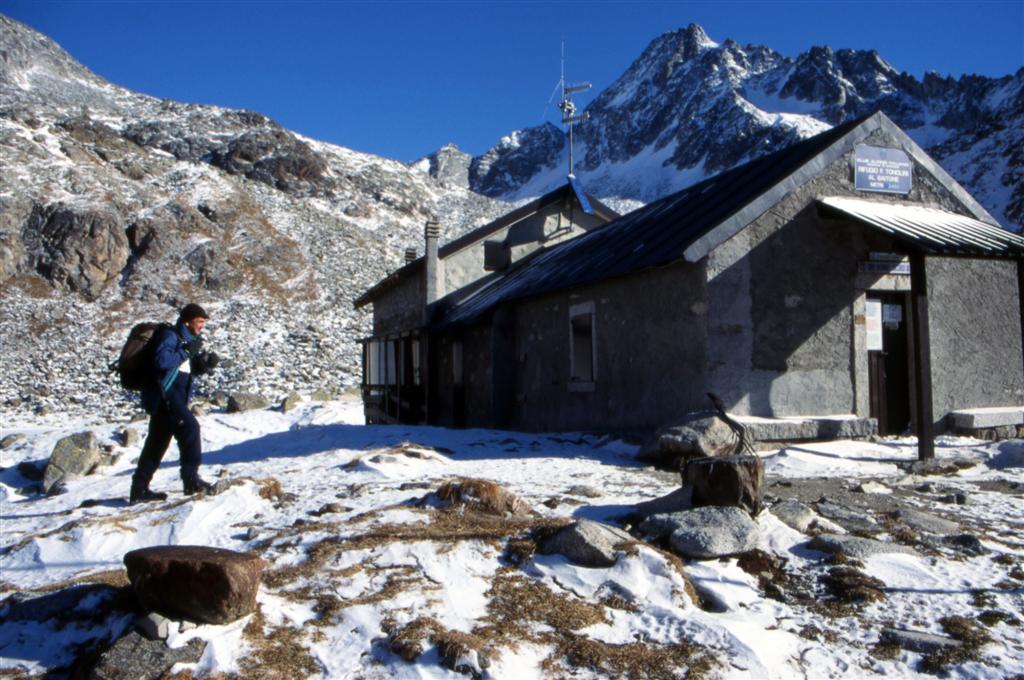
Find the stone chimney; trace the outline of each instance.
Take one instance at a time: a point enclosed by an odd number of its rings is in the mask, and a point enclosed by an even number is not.
[[[434,220],[426,221],[425,230],[425,292],[425,303],[429,306],[443,295],[442,285],[442,279],[438,254],[440,227],[439,221]]]
[[[416,260],[417,258],[417,251],[415,247],[408,247],[405,251],[405,263],[408,264]]]

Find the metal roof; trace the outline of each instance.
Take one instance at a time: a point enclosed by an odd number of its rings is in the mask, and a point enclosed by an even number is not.
[[[828,148],[866,120],[867,116],[836,127],[783,149],[717,175],[636,210],[603,227],[540,252],[479,290],[474,296],[454,304],[437,324],[445,326],[469,322],[502,302],[613,277],[680,259],[688,247]]]
[[[490,235],[529,217],[553,202],[564,200],[568,196],[573,196],[586,214],[595,215],[609,222],[619,217],[617,212],[583,190],[582,185],[571,175],[565,184],[503,215],[489,223],[475,229],[439,247],[439,258],[443,259],[454,253],[478,243]],[[366,291],[353,301],[354,307],[359,308],[372,302],[378,296],[409,276],[420,273],[425,259],[421,256],[397,269]]]
[[[937,255],[954,255],[997,258],[1024,258],[1024,238],[1004,229],[973,218],[933,208],[917,205],[870,201],[846,197],[826,197],[818,200],[818,204],[833,214],[838,214],[880,230],[911,245],[926,254]]]

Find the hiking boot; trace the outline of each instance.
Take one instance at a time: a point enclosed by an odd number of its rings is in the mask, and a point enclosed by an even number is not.
[[[183,493],[186,495],[193,495],[199,493],[207,494],[212,492],[214,486],[197,477],[193,480],[185,481],[183,487]]]
[[[162,492],[154,492],[147,489],[138,490],[132,489],[130,496],[129,503],[134,504],[144,502],[165,501],[167,498],[167,494]]]

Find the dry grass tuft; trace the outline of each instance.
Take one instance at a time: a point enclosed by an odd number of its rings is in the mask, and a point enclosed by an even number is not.
[[[851,567],[845,566],[833,567],[822,579],[827,589],[841,602],[849,604],[858,604],[870,602],[884,601],[887,596],[880,590],[886,586],[882,581]]]
[[[918,669],[930,674],[937,674],[944,673],[950,666],[980,659],[981,655],[981,648],[991,640],[989,634],[971,620],[961,616],[942,617],[939,622],[947,634],[960,642],[958,646],[946,649],[936,653],[923,656]]]
[[[286,626],[266,628],[266,622],[261,611],[257,610],[243,631],[243,637],[250,647],[249,652],[242,656],[239,664],[240,678],[304,678],[322,673],[323,669],[317,661],[309,652],[304,642],[305,635],[301,629]]]
[[[612,677],[642,680],[653,678],[702,678],[716,666],[713,658],[700,647],[688,643],[652,644],[639,642],[619,645],[602,642],[576,635],[569,635],[558,645],[556,653],[545,661],[545,670],[559,677],[570,670],[562,667],[562,660],[568,661],[570,667],[584,667]]]
[[[538,640],[536,636],[528,632],[526,624],[530,622],[544,623],[557,631],[570,632],[599,623],[608,623],[608,618],[603,605],[590,603],[565,593],[555,592],[542,583],[532,580],[509,568],[502,568],[496,573],[488,593],[488,614],[484,619],[485,625],[473,632],[484,637],[513,641],[524,638]]]
[[[535,514],[528,504],[496,483],[490,481],[477,479],[463,479],[444,483],[436,492],[437,498],[452,506],[462,506],[469,510],[485,514],[499,515],[528,516]]]

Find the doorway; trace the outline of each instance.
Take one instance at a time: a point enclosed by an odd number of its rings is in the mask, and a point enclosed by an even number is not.
[[[905,293],[871,293],[867,298],[867,341],[869,365],[870,416],[877,419],[879,435],[900,435],[907,431],[910,425],[910,409],[908,330],[907,302]]]

